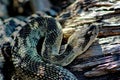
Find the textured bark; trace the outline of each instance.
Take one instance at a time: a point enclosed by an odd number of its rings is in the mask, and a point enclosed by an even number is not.
[[[120,39],[120,36],[111,36],[113,37],[101,38],[98,40],[97,39],[97,43],[94,43],[84,54],[79,56],[73,63],[72,66],[69,67],[74,71],[88,71],[83,74],[87,77],[99,76],[112,73],[119,72],[120,70],[120,41],[119,43]]]
[[[76,0],[75,2],[68,7],[62,12],[58,16],[56,19],[60,21],[63,27],[64,39],[67,40],[72,34],[73,33],[74,33],[77,28],[78,27],[86,25],[96,23],[94,24],[98,24],[102,27],[100,27],[100,31],[98,35],[98,37],[104,37],[120,35],[120,23],[119,25],[120,21],[120,1],[117,1],[117,0],[112,3],[113,2],[106,1],[102,2],[104,1],[89,0],[91,1],[80,0]],[[66,29],[67,27],[67,31]]]
[[[98,39],[100,37],[104,37],[113,36],[120,35],[120,25],[106,25],[102,26],[102,28],[100,30],[99,34],[98,35]],[[64,28],[63,31],[65,41],[66,40],[74,33],[76,29],[74,28]]]
[[[83,0],[78,0],[64,10],[57,18],[61,23],[63,27],[64,38],[63,41],[67,42],[68,38],[75,32],[78,26],[81,27],[88,24],[94,24],[92,23],[99,24],[101,25],[100,30],[98,35],[98,39],[93,44],[85,53],[79,56],[78,57],[69,67],[70,67],[71,71],[86,72],[83,74],[87,77],[99,76],[111,73],[119,72],[120,70],[120,41],[120,23],[120,1],[115,0],[114,2],[107,1],[103,1],[99,0],[100,1],[94,1],[96,0],[86,2]],[[98,79],[97,77],[96,79]]]
[[[102,29],[100,31],[98,37],[104,37],[113,36],[120,35],[120,25],[104,25]]]
[[[120,70],[120,60],[116,61],[106,63],[99,65],[91,70],[91,71],[86,72],[85,75],[85,76],[89,77],[98,76],[105,75],[105,74],[119,72]]]

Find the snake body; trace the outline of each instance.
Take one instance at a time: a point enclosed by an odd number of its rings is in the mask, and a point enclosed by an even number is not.
[[[44,16],[35,15],[37,16],[33,16],[29,17],[25,25],[21,25],[22,27],[19,31],[13,32],[16,34],[11,36],[14,38],[11,44],[12,48],[11,51],[12,55],[12,59],[15,69],[15,73],[12,77],[13,80],[15,79],[24,80],[77,80],[77,78],[70,72],[62,67],[60,66],[65,66],[69,64],[79,55],[86,51],[88,48],[92,43],[97,36],[98,32],[98,27],[94,25],[84,26],[83,29],[78,28],[73,35],[69,38],[67,43],[65,46],[65,50],[61,53],[59,52],[63,36],[62,28],[60,24],[53,18],[46,16],[42,17]]]

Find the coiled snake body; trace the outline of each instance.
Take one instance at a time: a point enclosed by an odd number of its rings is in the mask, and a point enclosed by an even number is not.
[[[71,63],[77,56],[81,54],[88,49],[88,48],[92,43],[96,37],[98,33],[98,27],[94,25],[91,25],[86,27],[85,26],[83,30],[79,29],[77,29],[75,33],[69,38],[67,44],[66,44],[64,52],[61,53],[59,52],[63,36],[61,25],[54,19],[50,17],[44,17],[39,16],[39,17],[30,17],[26,25],[22,27],[22,28],[17,34],[14,38],[13,42],[11,43],[12,47],[12,59],[14,63],[15,67],[15,73],[12,79],[29,80],[77,80],[77,78],[71,73],[67,70],[61,67],[61,66],[65,66]],[[42,47],[37,51],[36,47],[39,43],[39,41]]]

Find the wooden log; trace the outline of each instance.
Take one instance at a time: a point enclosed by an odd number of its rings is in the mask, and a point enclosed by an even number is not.
[[[99,71],[90,71],[85,73],[84,75],[87,77],[92,77],[95,76],[93,77],[98,76],[104,75],[109,73],[105,71],[97,70]]]
[[[63,28],[63,32],[64,36],[63,41],[67,42],[67,40],[72,34],[73,33],[74,33],[77,28],[76,27],[85,25],[86,24],[99,23],[99,20],[102,21],[103,26],[102,27],[99,32],[98,37],[102,37],[113,36],[120,35],[120,24],[118,24],[120,20],[120,8],[119,4],[120,2],[118,1],[111,2],[107,1],[103,3],[102,1],[98,1],[94,0],[93,1],[89,0],[91,1],[80,0],[76,0],[74,3],[69,6],[62,12],[58,15],[56,19],[60,21],[60,23],[62,19],[63,23],[62,24]],[[90,6],[91,5],[93,5],[89,8],[91,9],[92,7],[93,9],[92,13],[90,10],[86,11],[80,7],[86,8]],[[103,7],[106,9],[99,10],[99,8],[100,8]],[[95,9],[93,8],[96,7]],[[89,6],[88,4],[89,2]],[[82,12],[79,12],[80,11]],[[107,19],[109,20],[106,20]]]
[[[73,66],[70,66],[71,70],[74,71],[82,71],[86,70],[88,72],[86,72],[83,74],[87,77],[90,77],[99,76],[111,73],[118,72],[120,71],[120,41],[119,43],[120,39],[120,36],[111,36],[113,37],[100,38],[98,41],[99,44],[95,44],[95,43],[91,46],[92,47],[87,50],[89,51],[87,51],[82,55],[80,55],[73,63],[75,64],[70,64]],[[91,69],[91,71],[88,71],[89,70]],[[74,63],[77,62],[76,64]]]
[[[98,36],[99,37],[97,38],[102,37],[115,36],[120,35],[120,25],[106,25],[102,26],[102,27],[99,32]],[[63,28],[63,35],[65,36],[63,36],[66,41],[73,33],[74,33],[76,29],[74,28]]]
[[[101,64],[105,64],[106,62],[106,64],[115,60],[119,57],[118,56],[114,56],[112,55],[110,56],[104,57],[96,59],[92,59],[94,60],[87,62],[89,61],[82,63],[84,64],[79,64],[72,67],[72,69],[78,71],[82,71],[87,69],[92,68],[96,66]],[[120,58],[120,55],[119,56]]]
[[[111,36],[120,35],[120,25],[112,25],[108,24],[110,25],[104,25],[100,31],[98,35],[98,37],[104,37]]]
[[[78,57],[69,67],[70,67],[72,71],[87,71],[84,75],[88,77],[97,76],[99,76],[107,74],[114,72],[116,72],[120,71],[119,63],[119,59],[117,60],[118,57],[120,57],[120,40],[120,36],[117,35],[120,35],[120,23],[119,25],[120,20],[119,13],[120,15],[120,10],[119,1],[116,0],[115,2],[116,3],[107,1],[109,3],[102,3],[102,0],[101,3],[99,1],[94,3],[90,3],[88,6],[84,5],[83,7],[81,3],[78,4],[80,5],[74,4],[66,9],[63,13],[65,14],[61,15],[63,14],[60,15],[58,21],[59,19],[63,20],[64,23],[62,23],[64,29],[67,28],[68,28],[64,33],[64,30],[63,29],[64,37],[63,41],[65,39],[67,43],[67,39],[75,32],[77,26],[82,26],[88,24],[97,23],[101,23],[103,24],[98,35],[99,40],[92,45],[86,52]],[[108,66],[107,67],[111,69],[106,69],[106,65],[106,64],[112,64]],[[95,13],[96,14],[91,13],[90,10]],[[88,68],[92,70],[90,71],[88,71]],[[117,54],[119,56],[114,56]],[[72,28],[72,29],[69,30],[69,28]],[[65,16],[66,14],[67,16],[67,17]],[[67,34],[71,33],[70,34],[70,35]],[[80,7],[82,6],[83,8]],[[109,37],[112,36],[114,37]],[[100,37],[105,37],[103,38]],[[119,65],[116,65],[117,64]],[[97,67],[98,66],[100,67]],[[92,69],[93,68],[95,69]]]
[[[84,75],[87,77],[99,76],[111,73],[114,73],[120,71],[120,60],[116,61],[115,61],[103,64],[98,66],[94,68],[90,71],[86,72]]]
[[[106,7],[110,7],[114,4],[112,3],[105,1],[107,2],[103,1],[102,2],[98,2],[95,4],[93,5],[96,7],[101,7],[102,6]]]
[[[119,65],[120,61],[120,60],[116,60],[118,61],[114,61],[103,64],[99,65],[91,70],[105,70],[114,71],[115,69],[120,67],[120,63]]]

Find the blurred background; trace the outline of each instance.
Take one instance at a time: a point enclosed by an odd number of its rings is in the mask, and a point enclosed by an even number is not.
[[[70,4],[76,0],[0,0],[0,16],[1,18],[5,18],[19,16],[28,16],[36,12],[41,11],[45,13],[54,17],[61,11]]]

